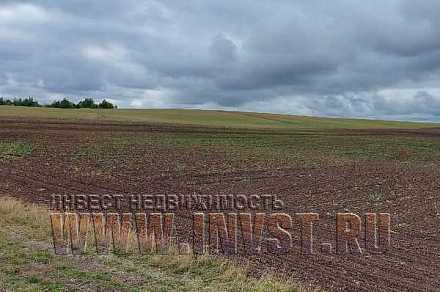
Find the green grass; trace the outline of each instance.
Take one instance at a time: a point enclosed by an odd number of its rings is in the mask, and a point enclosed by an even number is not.
[[[21,157],[32,154],[32,145],[24,143],[12,142],[0,142],[0,158],[4,157],[8,157],[12,156]]]
[[[170,109],[123,109],[107,110],[75,109],[37,108],[6,106],[0,106],[0,118],[28,118],[103,121],[140,122],[144,123],[165,124],[190,125],[219,127],[236,128],[261,129],[339,129],[348,128],[352,129],[373,128],[421,128],[438,126],[438,124],[388,121],[357,119],[346,119],[324,118],[272,114],[244,112],[214,111],[198,110]]]
[[[94,291],[102,289],[124,291],[307,291],[303,288],[298,288],[288,281],[277,278],[269,275],[258,279],[249,276],[245,267],[240,267],[229,261],[204,257],[194,258],[190,255],[148,255],[144,256],[134,255],[99,255],[89,254],[81,256],[58,256],[53,254],[50,236],[50,226],[48,212],[43,208],[33,205],[25,204],[20,201],[9,198],[0,198],[0,272],[0,291]]]

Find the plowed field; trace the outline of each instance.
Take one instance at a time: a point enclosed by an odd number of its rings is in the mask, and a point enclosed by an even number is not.
[[[316,212],[320,214],[320,220],[315,227],[316,250],[324,242],[334,243],[335,217],[336,212],[351,212],[361,215],[368,212],[385,212],[391,214],[391,249],[385,254],[340,255],[319,253],[305,256],[299,252],[300,231],[294,226],[291,231],[295,247],[287,254],[268,254],[240,256],[252,265],[256,273],[272,271],[333,291],[440,291],[440,130],[432,128],[420,129],[306,130],[238,130],[192,126],[165,126],[116,122],[82,122],[12,119],[2,119],[0,123],[0,194],[11,195],[47,204],[52,194],[200,194],[211,195],[234,194],[257,195],[268,194],[275,195],[285,202],[284,213]],[[189,216],[182,211],[178,229],[185,236]]]

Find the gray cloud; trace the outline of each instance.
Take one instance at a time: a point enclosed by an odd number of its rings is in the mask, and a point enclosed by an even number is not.
[[[410,0],[366,1],[341,0],[330,2],[322,0],[300,1],[251,1],[247,0],[199,1],[122,1],[111,0],[104,3],[89,1],[21,0],[23,1],[0,1],[0,96],[36,95],[48,101],[57,97],[69,95],[82,96],[111,97],[122,106],[153,107],[190,107],[235,109],[335,116],[351,116],[431,120],[440,120],[440,4],[433,0],[416,3]]]

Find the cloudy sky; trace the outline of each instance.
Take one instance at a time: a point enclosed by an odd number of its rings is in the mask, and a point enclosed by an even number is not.
[[[326,116],[346,116],[418,120],[440,120],[440,0],[389,0],[385,1],[329,0],[258,0],[173,0],[152,1],[118,0],[97,1],[75,0],[70,1],[50,0],[14,1],[0,0],[0,95],[8,97],[33,95],[45,102],[64,96],[93,96],[98,98],[109,97],[121,107],[144,107],[165,108],[174,107],[242,110]]]

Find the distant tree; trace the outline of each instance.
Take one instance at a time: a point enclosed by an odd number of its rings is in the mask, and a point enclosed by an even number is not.
[[[71,101],[67,98],[63,98],[62,100],[56,100],[51,103],[43,106],[54,108],[65,108],[70,109],[79,108],[83,108],[98,109],[96,108],[105,109],[115,109],[118,107],[105,99],[97,105],[92,98],[86,98],[81,101],[77,104]],[[0,96],[0,105],[12,105],[19,106],[36,107],[40,107],[43,105],[40,105],[36,98],[32,97],[8,99]]]
[[[69,109],[76,108],[76,107],[75,103],[72,102],[66,98],[64,98],[60,101],[55,101],[48,105],[48,107],[59,108],[67,108]]]
[[[21,106],[22,104],[22,99],[20,98],[14,98],[12,102],[13,104],[13,105],[17,106]]]
[[[74,108],[76,107],[75,103],[72,102],[65,98],[60,102],[61,109],[62,108]]]
[[[21,106],[36,107],[40,107],[41,105],[32,97],[27,97],[29,98],[22,99],[21,102]]]
[[[77,108],[89,108],[93,109],[98,108],[98,106],[92,98],[85,98],[85,99],[81,101],[77,104]]]
[[[21,99],[23,98],[15,98],[11,101],[12,100],[2,100],[2,104],[5,105],[25,106],[30,107],[38,107],[41,105],[32,97]]]
[[[103,109],[113,109],[116,107],[111,103],[109,102],[104,99],[101,103],[98,104],[98,108]]]
[[[53,102],[47,105],[46,106],[46,107],[55,108],[60,108],[60,101],[53,101]]]

